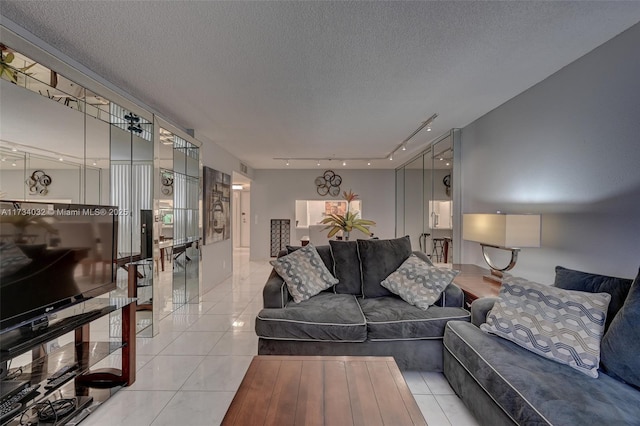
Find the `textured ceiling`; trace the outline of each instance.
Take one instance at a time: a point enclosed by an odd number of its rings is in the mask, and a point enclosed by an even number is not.
[[[254,168],[284,168],[284,161],[273,161],[273,157],[343,158],[384,156],[432,114],[439,113],[431,133],[423,131],[392,161],[375,161],[371,167],[395,168],[434,137],[453,127],[464,126],[640,21],[640,2],[320,2],[112,1],[0,1],[2,14],[186,128],[195,128],[197,138],[214,141]],[[291,162],[291,168],[316,167],[316,162]],[[365,162],[350,162],[348,168],[366,167]]]

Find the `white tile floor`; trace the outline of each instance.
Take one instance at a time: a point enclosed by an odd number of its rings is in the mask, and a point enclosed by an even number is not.
[[[98,409],[81,424],[89,426],[124,425],[138,426],[151,425],[215,425],[220,423],[241,381],[253,355],[257,354],[257,338],[254,331],[255,316],[262,306],[262,288],[272,267],[266,262],[249,262],[247,249],[234,252],[234,275],[202,296],[200,304],[184,306],[161,320],[159,333],[155,338],[138,338],[137,380],[131,387],[121,390]],[[451,425],[456,426],[478,425],[453,392],[442,374],[429,372],[405,372],[404,376],[429,426]],[[105,365],[118,365],[119,359],[114,356],[103,361]]]

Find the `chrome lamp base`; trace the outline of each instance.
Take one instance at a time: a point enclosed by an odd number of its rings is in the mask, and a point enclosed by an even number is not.
[[[490,268],[491,275],[484,275],[483,279],[499,284],[502,284],[503,277],[505,272],[511,270],[515,265],[517,261],[518,255],[520,248],[511,248],[481,243],[483,257]],[[505,250],[511,252],[511,258],[507,266],[502,268],[495,266],[485,248],[492,248]]]

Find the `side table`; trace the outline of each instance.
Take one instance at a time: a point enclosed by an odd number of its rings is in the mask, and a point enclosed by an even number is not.
[[[478,298],[487,297],[496,297],[500,289],[500,284],[484,279],[483,276],[490,274],[489,270],[480,267],[472,264],[453,264],[452,268],[461,272],[456,277],[453,282],[464,291],[465,299],[465,305],[466,309],[470,309],[471,303]]]

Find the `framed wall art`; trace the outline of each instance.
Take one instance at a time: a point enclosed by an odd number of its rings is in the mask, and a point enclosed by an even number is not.
[[[219,242],[230,238],[231,229],[230,224],[230,207],[231,185],[231,177],[230,175],[205,166],[203,169],[203,189],[204,193],[203,218],[204,244]]]

